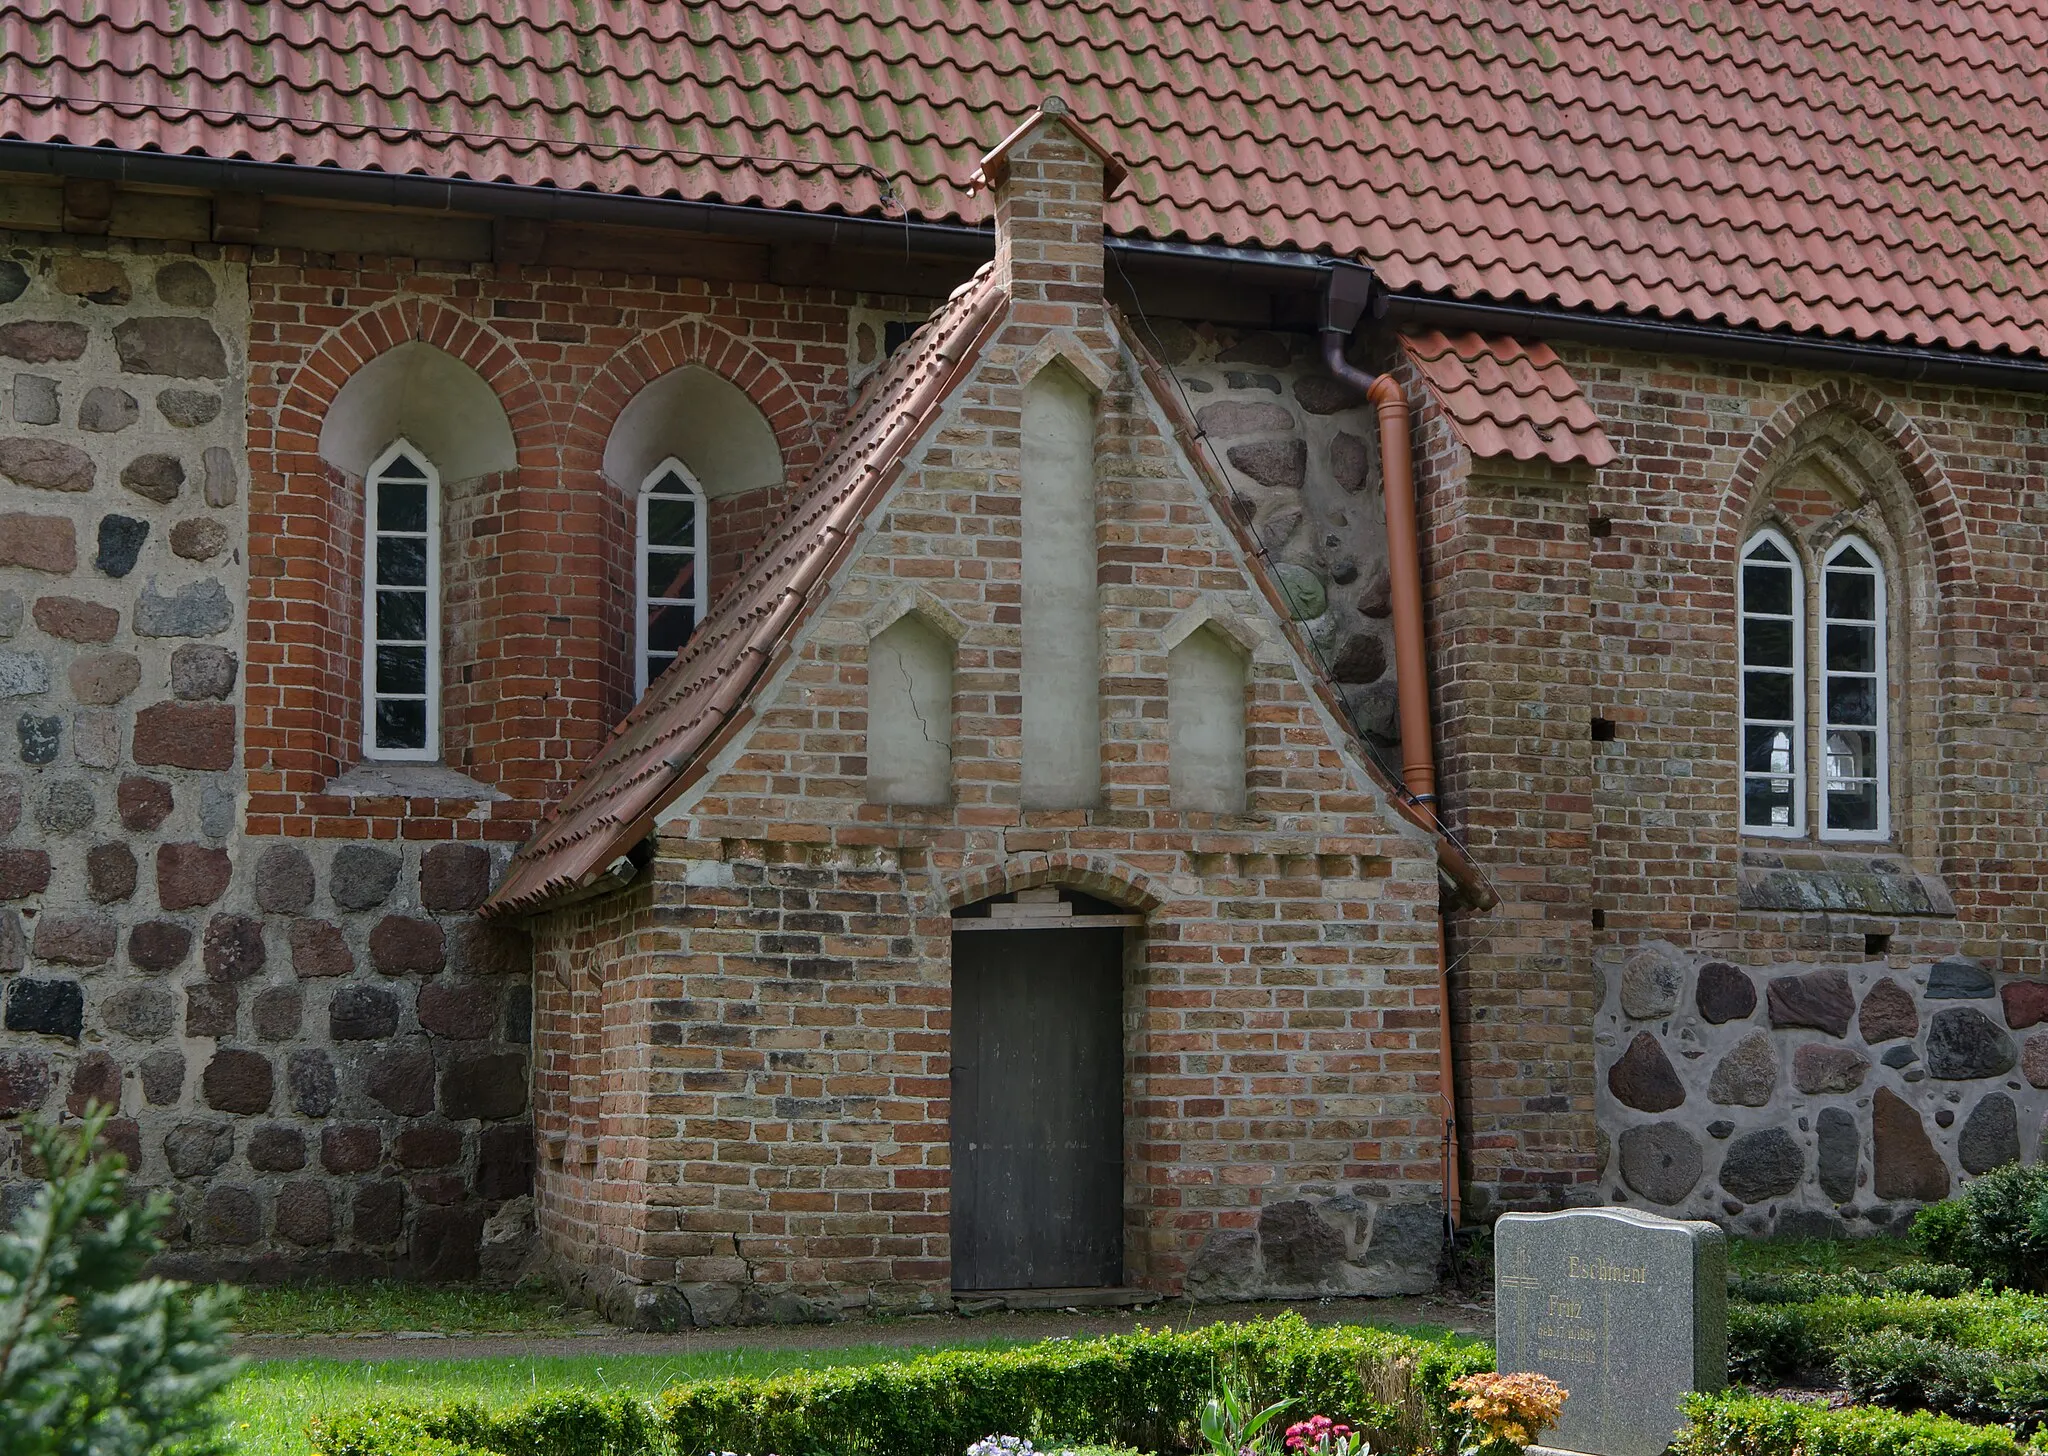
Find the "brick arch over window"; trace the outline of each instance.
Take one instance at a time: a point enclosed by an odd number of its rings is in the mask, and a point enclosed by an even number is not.
[[[630,652],[634,598],[634,496],[604,480],[605,450],[621,414],[645,387],[679,370],[694,367],[709,371],[740,390],[766,420],[783,460],[783,484],[719,502],[712,512],[712,599],[730,578],[742,549],[734,542],[764,529],[792,486],[801,481],[822,457],[824,422],[815,418],[782,362],[707,318],[674,321],[623,346],[583,391],[563,426],[562,469],[565,478],[587,483],[600,494],[602,563],[591,579],[602,582],[605,656],[601,673],[608,725],[631,708],[634,678]]]
[[[320,456],[322,430],[339,394],[366,366],[404,345],[427,345],[483,381],[512,432],[514,468],[464,482],[472,508],[457,515],[477,530],[461,587],[470,659],[444,669],[452,733],[443,761],[504,797],[495,811],[525,817],[553,796],[562,767],[586,756],[601,729],[586,726],[595,704],[577,701],[574,665],[558,661],[564,651],[589,651],[587,633],[563,643],[548,625],[593,566],[556,547],[550,568],[536,572],[528,547],[577,538],[558,503],[559,429],[537,381],[513,345],[483,324],[433,299],[407,297],[365,311],[332,328],[283,382],[266,431],[260,412],[252,421],[250,516],[251,573],[245,761],[250,777],[249,824],[252,832],[356,833],[380,811],[367,800],[344,806],[325,794],[328,782],[360,759],[362,485]],[[565,756],[545,744],[559,737],[578,740]],[[474,522],[490,521],[488,542]]]
[[[1136,913],[1149,914],[1162,906],[1168,898],[1164,888],[1147,875],[1116,859],[1069,852],[1018,855],[999,864],[980,867],[942,881],[945,898],[943,910],[948,911],[999,895],[1045,886],[1073,889],[1125,907]]]
[[[1801,545],[1803,571],[1814,581],[1824,552],[1844,533],[1858,534],[1878,552],[1887,578],[1892,770],[1886,787],[1894,837],[1909,854],[1930,865],[1938,859],[1943,770],[1941,720],[1954,670],[1952,624],[1971,594],[1973,573],[1957,495],[1939,459],[1907,414],[1868,387],[1832,381],[1789,400],[1759,432],[1739,461],[1723,501],[1714,550],[1726,573],[1732,607],[1736,557],[1759,527],[1772,523]],[[1777,492],[1803,475],[1811,461],[1834,473],[1852,472],[1871,504],[1802,529],[1778,510]]]
[[[1937,580],[1946,589],[1961,587],[1974,580],[1967,535],[1956,492],[1939,457],[1926,442],[1915,422],[1890,400],[1864,385],[1832,380],[1789,399],[1756,433],[1732,472],[1719,514],[1716,559],[1731,568],[1748,535],[1752,503],[1778,472],[1789,452],[1796,450],[1801,432],[1819,417],[1833,413],[1856,425],[1889,453],[1900,478],[1912,491],[1911,512],[1925,535]],[[1881,489],[1887,483],[1880,479],[1872,482]]]

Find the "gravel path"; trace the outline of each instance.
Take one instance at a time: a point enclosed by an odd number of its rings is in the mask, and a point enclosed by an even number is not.
[[[944,1314],[886,1319],[859,1319],[831,1325],[765,1326],[649,1334],[626,1332],[607,1326],[569,1335],[525,1336],[514,1334],[452,1335],[409,1333],[346,1336],[245,1335],[236,1342],[236,1353],[258,1360],[321,1358],[360,1361],[575,1357],[601,1355],[678,1355],[725,1349],[826,1350],[855,1345],[922,1346],[945,1340],[1031,1339],[1130,1332],[1137,1327],[1176,1327],[1268,1316],[1292,1309],[1316,1323],[1430,1324],[1489,1339],[1493,1328],[1491,1307],[1454,1296],[1434,1296],[1198,1306],[1176,1301],[1138,1310],[1000,1312],[972,1317]]]

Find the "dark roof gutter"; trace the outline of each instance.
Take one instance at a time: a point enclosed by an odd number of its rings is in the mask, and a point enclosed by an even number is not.
[[[1859,373],[1944,385],[2048,394],[2048,359],[1784,333],[1742,327],[1673,322],[1650,318],[1396,293],[1386,298],[1386,316],[1396,324],[1413,323],[1485,333],[1581,342],[1642,351],[1718,358],[1819,371]]]
[[[980,262],[993,255],[993,229],[960,224],[861,217],[537,186],[0,139],[0,170],[418,210],[683,230],[770,242],[782,240],[848,248],[905,250]],[[1881,343],[1419,295],[1383,295],[1385,314],[1394,321],[1763,363],[1831,372],[1853,372],[1949,385],[2048,393],[2048,360]],[[1322,292],[1326,272],[1340,260],[1301,252],[1111,237],[1107,247],[1126,265],[1287,292]]]
[[[993,227],[864,217],[483,181],[24,141],[0,139],[0,171],[90,178],[128,184],[181,187],[212,192],[247,193],[423,211],[671,229],[773,242],[782,239],[854,249],[882,249],[959,257],[977,264],[994,256]],[[1272,288],[1317,292],[1331,260],[1297,252],[1111,238],[1107,245],[1132,264],[1167,266]]]

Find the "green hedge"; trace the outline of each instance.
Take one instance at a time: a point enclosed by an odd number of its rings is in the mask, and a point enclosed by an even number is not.
[[[1727,1286],[1729,1299],[1758,1304],[1800,1304],[1830,1297],[1877,1296],[1911,1294],[1953,1297],[1968,1291],[1980,1281],[1971,1270],[1955,1264],[1917,1262],[1875,1272],[1850,1269],[1833,1272],[1799,1270],[1730,1274]]]
[[[309,1433],[312,1449],[324,1456],[632,1456],[660,1449],[660,1432],[647,1403],[630,1396],[568,1392],[541,1396],[516,1407],[492,1413],[471,1402],[453,1402],[431,1407],[391,1404],[326,1415],[315,1421]]]
[[[1867,1407],[1838,1410],[1740,1394],[1688,1396],[1683,1408],[1688,1420],[1673,1444],[1677,1456],[2018,1456],[2025,1450],[2007,1427],[1972,1425],[1944,1416],[1902,1413]]]
[[[1431,1340],[1352,1326],[1314,1326],[1292,1313],[1267,1321],[1079,1340],[1054,1340],[1014,1350],[941,1352],[892,1363],[679,1385],[648,1406],[630,1399],[559,1395],[493,1414],[465,1402],[429,1408],[388,1406],[326,1417],[311,1434],[321,1456],[636,1456],[643,1452],[827,1453],[831,1456],[955,1456],[989,1434],[1021,1435],[1048,1444],[1117,1444],[1155,1452],[1193,1448],[1197,1410],[1224,1378],[1238,1385],[1256,1407],[1291,1397],[1296,1418],[1322,1412],[1377,1434],[1376,1450],[1443,1451],[1450,1381],[1493,1364],[1486,1346],[1457,1338]]]
[[[1956,1347],[1989,1351],[2008,1361],[2048,1360],[2048,1304],[2033,1295],[1969,1293],[1945,1299],[1925,1294],[1819,1297],[1803,1303],[1760,1304],[1730,1303],[1728,1321],[1731,1378],[1753,1384],[1766,1384],[1831,1366],[1851,1344],[1882,1331],[1896,1331]]]
[[[1290,1314],[1271,1321],[1080,1341],[1053,1341],[1009,1352],[933,1354],[897,1364],[831,1369],[759,1381],[737,1380],[681,1387],[657,1401],[661,1422],[680,1451],[825,1451],[837,1456],[953,1456],[991,1432],[1029,1437],[1038,1443],[1118,1443],[1151,1451],[1193,1448],[1195,1415],[1222,1378],[1237,1384],[1254,1408],[1292,1397],[1298,1418],[1319,1412],[1385,1434],[1386,1441],[1413,1450],[1440,1446],[1448,1381],[1492,1363],[1483,1345],[1421,1340],[1358,1327],[1312,1326]],[[1401,1385],[1412,1384],[1415,1397],[1403,1402]]]

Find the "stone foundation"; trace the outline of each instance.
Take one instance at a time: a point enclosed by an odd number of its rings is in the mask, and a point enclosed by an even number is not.
[[[2002,976],[1963,956],[1919,962],[1744,967],[1654,941],[1630,951],[1604,950],[1598,958],[1603,994],[1598,1029],[1604,1197],[1686,1217],[1713,1218],[1745,1233],[1825,1234],[1904,1230],[1917,1208],[2002,1163],[2041,1157],[2048,1083],[2048,981]]]

